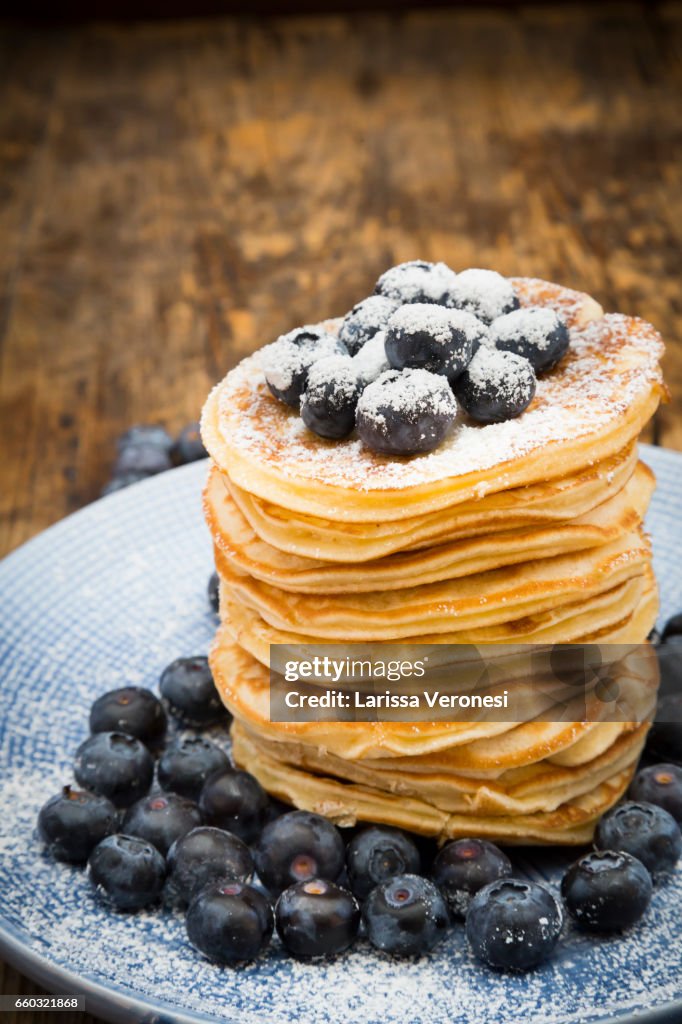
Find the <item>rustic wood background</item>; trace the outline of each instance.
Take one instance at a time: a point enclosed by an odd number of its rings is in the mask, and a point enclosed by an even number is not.
[[[371,290],[378,273],[397,261],[420,257],[554,279],[592,293],[606,306],[654,321],[668,342],[667,377],[674,396],[682,393],[682,307],[680,299],[680,237],[682,233],[682,4],[639,4],[342,15],[272,20],[239,19],[50,28],[7,26],[0,39],[0,336],[1,412],[0,553],[96,497],[109,474],[115,437],[133,422],[164,422],[172,431],[196,417],[209,387],[246,353],[299,323],[343,312]],[[649,438],[682,450],[682,409],[675,397],[660,413]],[[1,983],[5,992],[35,991],[8,968]],[[16,1022],[43,1024],[48,1015],[16,1015]]]

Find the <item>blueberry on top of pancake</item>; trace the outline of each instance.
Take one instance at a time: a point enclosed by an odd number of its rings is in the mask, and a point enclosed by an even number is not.
[[[536,377],[531,363],[520,355],[496,349],[483,344],[476,353],[468,366],[455,383],[454,387],[457,398],[470,417],[481,423],[499,423],[519,416],[528,406],[534,397],[536,388]]]
[[[345,346],[338,339],[318,326],[303,326],[281,336],[274,342],[263,349],[263,362],[266,381],[272,394],[281,401],[296,408],[306,385],[309,369],[318,359],[335,354],[348,354]]]
[[[488,324],[500,316],[519,308],[520,303],[510,280],[491,270],[471,268],[456,275],[452,293],[452,301],[448,304],[472,313]]]
[[[380,276],[375,287],[376,294],[388,297],[402,303],[433,303],[450,306],[456,305],[453,299],[456,273],[443,262],[433,263],[422,261],[410,261],[393,267]]]
[[[320,360],[311,367],[308,376],[307,386],[301,400],[301,417],[308,428],[320,436],[331,439],[340,439],[351,433],[355,424],[355,411],[361,390],[352,360],[349,356],[333,355]]]
[[[400,300],[382,295],[375,294],[370,296],[354,306],[344,319],[339,330],[339,338],[346,346],[351,355],[356,355],[367,342],[376,335],[378,331],[383,330],[392,313],[400,306]]]
[[[416,303],[400,307],[390,318],[386,333],[385,350],[390,364],[397,369],[421,367],[431,372],[445,375],[452,384],[471,360],[474,349],[487,335],[487,328],[476,316],[463,310],[453,310],[433,304]]]
[[[455,417],[456,403],[446,378],[423,369],[388,370],[365,389],[358,403],[356,418],[357,431],[364,443],[377,452],[390,455],[410,455],[430,451],[442,442]]]
[[[557,364],[566,352],[569,345],[569,335],[565,322],[554,309],[546,307],[532,306],[518,309],[497,318],[490,327],[490,339],[498,349],[513,352],[524,357],[530,361],[537,373],[548,370]]]

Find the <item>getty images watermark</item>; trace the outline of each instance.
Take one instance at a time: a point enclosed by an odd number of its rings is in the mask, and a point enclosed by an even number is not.
[[[641,722],[653,717],[659,680],[657,654],[649,644],[489,645],[371,644],[271,645],[270,720],[281,722],[335,721],[486,721],[509,722],[548,721]]]

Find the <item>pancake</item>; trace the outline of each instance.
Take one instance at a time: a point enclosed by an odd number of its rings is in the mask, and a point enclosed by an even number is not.
[[[619,643],[642,642],[653,627],[658,609],[656,589],[651,570],[645,574],[595,596],[543,612],[480,629],[464,629],[454,632],[406,637],[403,642],[432,644],[437,643],[586,643],[590,642]],[[221,616],[231,637],[262,664],[269,665],[270,644],[304,645],[320,643],[320,639],[309,634],[277,629],[264,620],[257,612],[238,601],[223,587],[221,591]]]
[[[581,516],[620,492],[630,478],[637,464],[636,444],[632,444],[610,458],[589,466],[570,476],[490,494],[483,498],[457,504],[455,516],[448,508],[419,516],[368,524],[315,518],[268,503],[241,489],[215,466],[209,482],[211,488],[216,486],[216,473],[256,535],[264,542],[281,551],[307,558],[347,563],[364,562],[397,552],[409,550],[447,541],[493,534],[497,531],[558,522],[564,523]]]
[[[218,551],[215,561],[227,560],[234,573],[249,576],[287,591],[317,594],[355,593],[403,588],[476,574],[500,567],[559,555],[604,544],[621,538],[641,523],[654,487],[653,473],[640,462],[631,477],[620,491],[582,516],[566,522],[539,526],[535,525],[447,543],[357,564],[342,565],[285,553],[260,539],[243,515],[215,469],[211,471],[204,498],[205,515]]]
[[[237,486],[265,501],[306,515],[351,522],[372,522],[411,518],[504,490],[568,476],[618,453],[636,438],[665,393],[659,365],[663,346],[657,331],[643,321],[618,314],[600,315],[601,310],[589,296],[534,279],[513,279],[522,305],[545,305],[558,311],[568,323],[571,345],[560,366],[539,379],[534,400],[520,417],[500,424],[472,425],[461,412],[447,438],[434,452],[409,458],[393,458],[374,454],[352,435],[346,441],[327,442],[308,431],[295,411],[274,400],[266,385],[259,351],[241,362],[209,396],[202,414],[202,438],[213,459]],[[334,330],[338,325],[328,321],[325,326]]]
[[[393,591],[373,591],[365,593],[312,595],[285,592],[247,576],[235,574],[226,559],[218,552],[216,563],[221,580],[234,598],[254,611],[275,629],[301,631],[324,640],[365,641],[400,639],[430,633],[445,633],[496,625],[590,598],[644,573],[650,557],[650,547],[641,531],[629,533],[617,540],[589,550],[558,557],[541,559],[472,576]]]
[[[443,811],[425,801],[400,794],[395,794],[314,774],[276,760],[253,743],[237,722],[233,727],[233,752],[237,764],[254,775],[271,794],[295,806],[324,815],[339,825],[352,826],[362,821],[390,825],[444,840],[474,835],[508,844],[528,843],[577,845],[590,842],[597,819],[622,796],[630,782],[632,769],[621,771],[589,792],[567,802],[550,812],[515,815],[454,814]]]

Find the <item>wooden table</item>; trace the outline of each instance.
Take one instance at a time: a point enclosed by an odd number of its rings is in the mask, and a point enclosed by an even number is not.
[[[358,15],[254,21],[246,19],[51,29],[7,27],[0,41],[0,154],[0,344],[2,468],[0,494],[0,551],[5,552],[96,496],[109,473],[115,437],[131,423],[163,421],[173,430],[196,417],[209,387],[246,353],[297,324],[342,312],[371,290],[378,273],[397,261],[418,257],[554,279],[592,293],[607,307],[651,319],[667,339],[666,372],[673,393],[682,394],[682,306],[680,302],[682,5],[675,3]],[[682,409],[677,399],[660,411],[650,437],[682,450]],[[4,992],[33,991],[8,970]]]

